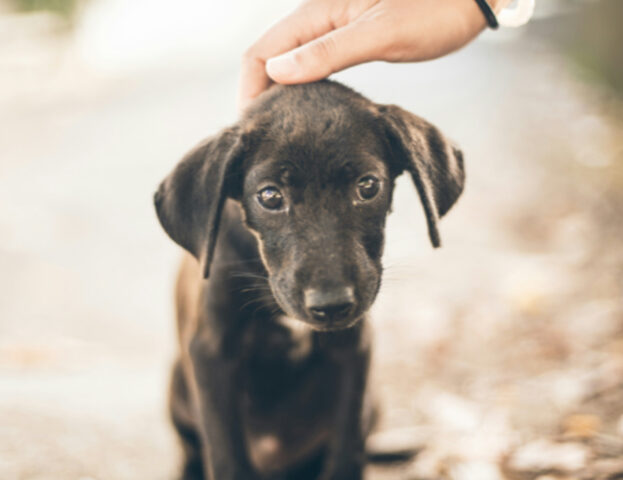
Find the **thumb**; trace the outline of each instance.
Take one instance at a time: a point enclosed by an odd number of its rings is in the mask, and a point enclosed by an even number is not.
[[[374,35],[369,25],[356,22],[333,31],[295,49],[267,60],[266,65],[266,71],[269,77],[276,82],[284,84],[305,83],[325,78],[331,74],[357,64],[376,59],[378,55],[378,36]]]

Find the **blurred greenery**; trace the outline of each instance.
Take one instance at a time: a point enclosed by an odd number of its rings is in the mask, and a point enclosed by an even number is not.
[[[72,16],[76,10],[79,0],[12,0],[16,8],[20,11],[24,11],[28,12],[35,11],[48,11],[53,12],[68,18]]]
[[[623,0],[602,0],[587,2],[572,13],[540,22],[533,22],[533,29],[557,43],[567,55],[595,80],[614,88],[619,94],[623,95],[623,29],[621,25],[623,18]]]
[[[619,92],[623,94],[623,30],[620,25],[623,20],[623,0],[609,0],[600,2],[582,11],[576,21],[577,34],[570,43],[572,55],[584,66],[600,74],[607,83],[616,88]]]

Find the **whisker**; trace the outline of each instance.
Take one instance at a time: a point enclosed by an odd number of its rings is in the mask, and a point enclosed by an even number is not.
[[[270,290],[266,289],[267,290],[261,289],[247,289],[246,291],[242,291],[240,292],[246,294],[245,297],[249,297],[249,296],[253,298],[264,299],[264,300],[272,298],[272,293]]]
[[[258,302],[259,306],[258,309],[263,307],[267,308],[271,308],[275,304],[275,300],[270,289],[266,288],[267,289],[259,289],[255,291],[259,294],[256,296],[254,296],[247,301],[241,306],[241,310],[254,304]],[[256,310],[254,314],[258,311]]]
[[[258,274],[250,272],[239,271],[235,271],[230,274],[231,277],[236,278],[247,278],[251,279],[268,280],[268,277],[265,275]]]
[[[269,286],[261,285],[256,285],[258,286],[253,286],[245,288],[244,288],[237,290],[241,293],[263,292],[267,292],[271,290]]]
[[[257,297],[253,297],[255,298],[252,298],[248,301],[243,304],[240,308],[240,310],[243,310],[248,307],[256,303],[260,303],[260,308],[262,305],[262,299]]]

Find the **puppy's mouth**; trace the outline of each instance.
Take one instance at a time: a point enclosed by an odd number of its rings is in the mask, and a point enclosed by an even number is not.
[[[284,294],[279,289],[271,287],[274,297],[277,303],[288,317],[294,318],[304,323],[314,330],[325,332],[344,330],[354,326],[364,315],[366,310],[353,306],[349,307],[345,306],[341,308],[327,309],[324,311],[315,311],[299,306],[294,302],[290,301],[289,296]]]
[[[353,318],[336,321],[332,321],[326,322],[319,321],[312,318],[305,318],[299,319],[308,325],[313,329],[317,331],[326,332],[344,330],[352,327],[356,325],[363,316],[364,315],[360,315]]]

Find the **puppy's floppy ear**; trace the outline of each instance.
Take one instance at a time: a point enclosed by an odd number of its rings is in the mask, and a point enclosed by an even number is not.
[[[217,237],[219,223],[223,206],[228,195],[231,191],[231,177],[236,177],[236,169],[242,154],[242,140],[239,127],[235,126],[224,130],[215,136],[205,140],[187,154],[168,177],[160,185],[154,196],[154,202],[158,218],[166,233],[178,244],[195,256],[201,263],[204,278],[208,277]]]
[[[443,136],[437,128],[423,119],[394,105],[378,105],[377,109],[385,128],[389,144],[393,157],[393,166],[398,173],[406,170],[410,173],[426,215],[430,240],[435,248],[441,245],[437,222],[454,204],[463,190],[465,177],[462,152]]]

